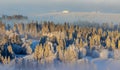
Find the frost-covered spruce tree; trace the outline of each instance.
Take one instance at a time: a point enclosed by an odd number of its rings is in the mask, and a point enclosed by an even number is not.
[[[10,58],[14,58],[14,53],[12,49],[12,46],[10,44],[7,48],[8,52],[8,56],[10,56]]]
[[[111,45],[112,49],[115,49],[116,47],[115,42],[116,41],[112,40]]]
[[[26,24],[25,27],[25,32],[28,33],[29,33],[30,25],[31,24]]]
[[[2,37],[1,40],[1,45],[3,45],[9,42],[9,36],[5,35],[4,36],[0,36]]]
[[[75,41],[75,45],[76,45],[78,49],[80,44],[79,43],[80,41],[78,37]]]
[[[66,46],[65,40],[61,39],[60,40],[59,38],[58,43],[62,50],[63,49],[64,50]]]
[[[38,59],[39,52],[39,45],[37,45],[34,52],[34,57],[37,61],[39,58]]]
[[[32,55],[32,49],[30,45],[31,44],[26,44],[25,50],[26,48],[26,54],[30,55],[31,53]]]
[[[34,52],[34,58],[37,60],[41,60],[43,58],[43,54],[44,48],[43,50],[42,44],[38,45],[37,45]]]
[[[118,40],[118,49],[120,49],[120,40]]]
[[[19,34],[15,33],[12,32],[9,36],[10,42],[13,43],[18,44],[22,44],[22,41]]]
[[[65,50],[64,55],[64,61],[67,62],[73,62],[77,60],[78,60],[78,51],[75,46],[76,45],[71,45]]]
[[[1,22],[0,23],[0,32],[4,34],[5,32],[5,24]]]
[[[46,42],[44,45],[44,48],[43,55],[46,62],[52,62],[56,57],[55,56],[53,47],[51,43],[50,42]]]
[[[46,33],[49,32],[48,23],[46,21],[42,23],[45,23],[43,24],[42,25],[42,33]]]
[[[77,38],[80,38],[81,37],[81,33],[82,32],[78,31],[77,36]]]
[[[37,27],[37,23],[33,23],[35,22],[31,23],[30,27],[31,25],[30,32],[31,36],[33,37],[37,37],[37,32],[38,34]]]
[[[94,45],[99,46],[100,46],[100,35],[96,34],[98,35],[95,35],[95,38],[96,44]]]
[[[83,41],[84,40],[80,39],[79,47],[80,46],[79,48],[84,47],[83,42]]]
[[[21,34],[22,34],[26,31],[25,28],[25,24],[23,23],[19,23],[21,24],[17,24],[18,33]]]
[[[53,53],[51,46],[52,47],[49,43],[48,45],[48,41],[44,46],[44,57],[48,57],[54,54]]]
[[[90,47],[91,51],[94,45],[94,41],[93,37],[90,37]]]
[[[59,45],[58,44],[57,49],[56,53],[57,51],[57,56],[56,56],[60,61],[64,61],[64,51],[66,50],[62,49],[63,48]]]
[[[2,62],[3,58],[3,57],[0,52],[0,62]]]
[[[103,31],[102,28],[99,28],[98,30],[98,34],[101,36]]]
[[[8,56],[7,60],[7,64],[9,64],[11,61],[10,56]]]
[[[50,33],[51,32],[53,32],[55,28],[55,26],[54,22],[48,22],[49,26]]]
[[[6,55],[5,57],[2,57],[2,62],[3,64],[7,64],[8,63]]]
[[[111,44],[111,41],[108,35],[107,38],[105,42],[106,42],[106,47],[109,48],[110,48]]]

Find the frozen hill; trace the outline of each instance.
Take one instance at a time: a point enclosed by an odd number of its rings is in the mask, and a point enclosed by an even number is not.
[[[85,22],[83,21],[87,22],[85,21],[89,22],[104,23],[120,23],[120,14],[114,13],[107,13],[93,12],[70,12],[64,13],[64,11],[60,12],[56,12],[41,14],[36,14],[30,15],[29,14],[28,19],[24,20],[3,20],[5,19],[2,20],[3,22],[8,24],[15,23],[19,23],[23,22],[26,23],[30,22],[34,20],[35,21],[41,22],[42,21],[54,21],[56,23],[61,23],[68,22],[72,23]]]
[[[38,20],[39,19],[42,21],[47,20],[47,21],[62,22],[74,22],[85,21],[94,22],[101,23],[106,22],[111,23],[111,22],[115,23],[119,23],[120,22],[119,18],[120,20],[120,14],[107,13],[93,12],[70,12],[66,13],[60,12],[56,12],[54,13],[40,14],[33,15],[37,17],[38,18],[34,18]]]

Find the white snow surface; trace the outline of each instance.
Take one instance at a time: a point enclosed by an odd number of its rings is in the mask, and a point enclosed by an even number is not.
[[[25,66],[28,66],[28,67],[26,67],[24,68],[20,67],[24,65],[19,66],[17,67],[16,68],[17,64],[16,66],[14,63],[15,60],[13,60],[10,64],[4,65],[0,65],[0,70],[18,70],[20,69],[18,68],[22,68],[21,70],[118,70],[120,69],[120,60],[113,59],[109,58],[111,59],[105,58],[107,59],[99,58],[85,57],[83,59],[79,59],[76,63],[71,63],[73,64],[69,63],[71,64],[67,63],[69,64],[61,63],[61,62],[56,64],[52,63],[53,64],[38,65],[38,67],[36,66],[37,62],[33,62],[29,63],[29,64],[26,63],[25,62],[26,65]],[[33,55],[29,55],[22,58],[26,59],[24,60],[32,59]],[[32,69],[31,68],[31,66],[30,68],[29,65],[30,64],[32,64]]]

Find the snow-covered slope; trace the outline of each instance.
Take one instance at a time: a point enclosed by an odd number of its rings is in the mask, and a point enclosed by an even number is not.
[[[64,21],[68,22],[72,22],[83,21],[96,22],[100,23],[107,22],[111,23],[111,22],[115,23],[119,23],[120,21],[120,14],[107,13],[93,12],[70,12],[66,14],[58,12],[54,13],[42,14],[37,14],[33,16],[38,16],[34,19],[44,20],[43,21],[45,20],[59,22],[66,22]]]
[[[42,21],[53,21],[57,23],[61,23],[68,22],[72,23],[75,22],[79,22],[83,21],[81,22],[86,21],[90,22],[103,23],[107,23],[105,22],[109,23],[113,22],[114,23],[119,23],[120,21],[120,14],[114,13],[107,13],[93,12],[73,12],[65,13],[59,12],[55,12],[53,13],[49,13],[41,14],[37,14],[28,16],[29,19],[27,20],[22,21],[24,20],[20,21],[22,20],[10,20],[12,21],[8,20],[3,20],[4,23],[10,23],[8,24],[14,23],[18,23],[22,22],[27,23],[32,21],[32,20],[41,22]]]
[[[21,60],[25,62],[22,63],[24,64],[17,63],[19,64],[14,64],[14,60],[15,61],[14,59],[10,64],[4,65],[0,65],[0,70],[9,70],[7,69],[12,70],[25,70],[23,69],[28,70],[119,70],[120,68],[120,60],[109,59],[105,59],[97,58],[93,59],[89,57],[86,58],[85,58],[78,60],[78,61],[77,63],[69,64],[60,63],[56,64],[52,63],[53,64],[47,64],[41,65],[34,61],[25,60]],[[29,59],[32,57],[29,55],[25,57],[23,58],[25,59]],[[20,62],[21,62],[21,61],[17,61]],[[20,60],[22,59],[18,59]]]

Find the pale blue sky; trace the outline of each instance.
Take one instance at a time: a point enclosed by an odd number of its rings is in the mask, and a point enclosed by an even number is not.
[[[0,14],[20,14],[31,15],[43,13],[47,13],[55,11],[61,11],[65,9],[75,12],[86,12],[99,11],[103,12],[116,13],[120,13],[120,0],[0,0]]]

